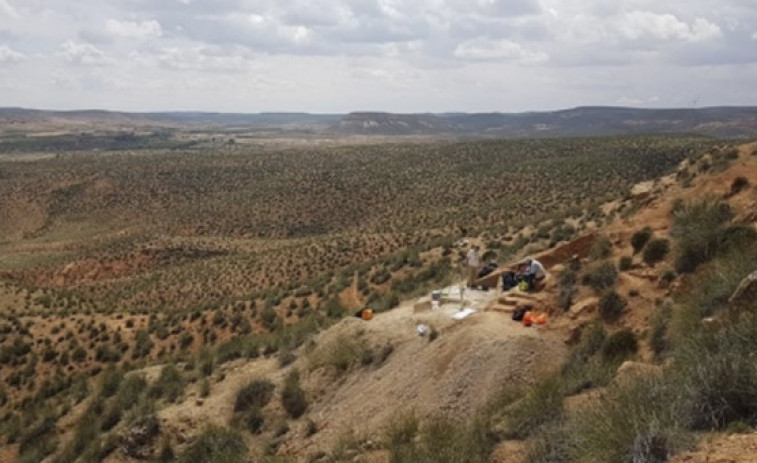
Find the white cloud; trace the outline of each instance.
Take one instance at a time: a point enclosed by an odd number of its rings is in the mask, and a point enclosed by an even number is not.
[[[0,62],[5,63],[17,63],[25,60],[27,58],[22,54],[15,51],[6,45],[0,45]]]
[[[497,40],[476,39],[458,44],[454,51],[454,56],[460,58],[478,60],[507,60],[518,61],[526,63],[537,63],[547,61],[549,57],[546,53],[529,51],[519,44],[508,40]]]
[[[102,51],[93,45],[84,43],[82,45],[71,40],[69,40],[61,45],[61,55],[69,62],[74,64],[89,65],[97,66],[110,64],[113,60],[110,58]]]
[[[692,94],[708,94],[711,104],[746,104],[753,99],[753,82],[757,81],[757,10],[743,0],[650,0],[235,0],[208,2],[197,0],[85,0],[61,2],[46,0],[0,0],[0,101],[63,107],[72,105],[142,108],[249,109],[329,111],[373,108],[397,111],[542,109],[587,104],[688,105]],[[7,82],[19,82],[31,90],[22,92],[8,90]],[[61,93],[61,84],[76,90]],[[647,95],[661,95],[657,101]]]
[[[719,37],[722,31],[717,25],[699,17],[690,25],[671,14],[660,14],[644,11],[634,11],[621,17],[618,24],[620,34],[627,39],[636,40],[650,38],[665,41],[679,40],[697,42]]]
[[[155,20],[143,21],[139,22],[135,21],[121,21],[113,19],[109,19],[106,23],[106,30],[111,34],[115,36],[126,38],[141,40],[156,38],[162,36],[162,29],[160,23]]]
[[[6,0],[0,0],[0,16],[6,16],[12,18],[10,19],[15,19],[19,18],[19,14],[15,8]]]
[[[193,47],[185,47],[181,48],[175,47],[162,49],[156,56],[156,61],[161,65],[167,68],[177,70],[194,70],[214,72],[243,71],[249,68],[250,64],[250,60],[238,54],[228,54],[222,53],[204,46],[197,46]]]

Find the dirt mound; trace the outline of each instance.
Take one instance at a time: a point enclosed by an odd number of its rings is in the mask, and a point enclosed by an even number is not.
[[[389,312],[378,314],[369,322],[350,316],[303,345],[297,352],[297,361],[282,369],[274,357],[249,361],[239,360],[219,366],[220,381],[214,382],[209,396],[201,399],[195,385],[188,390],[182,403],[169,406],[158,412],[161,430],[177,442],[185,442],[208,425],[228,425],[232,417],[235,397],[241,387],[254,379],[266,378],[276,384],[278,392],[289,371],[294,368],[300,371],[302,387],[308,397],[309,407],[304,416],[290,425],[290,431],[280,438],[279,453],[303,458],[321,451],[329,452],[346,436],[359,436],[376,442],[382,439],[385,427],[394,419],[412,411],[419,418],[442,415],[462,419],[469,418],[506,384],[528,382],[544,371],[555,367],[564,354],[564,343],[543,327],[524,328],[505,314],[479,311],[460,321],[454,320],[444,311],[415,313],[411,301]],[[273,432],[277,418],[286,416],[279,401],[275,400],[265,408],[267,424],[264,433]],[[330,356],[340,347],[347,356],[359,349],[356,362],[340,368]],[[430,329],[422,336],[418,334],[418,324],[425,324]],[[317,432],[307,431],[309,421],[314,422]],[[252,447],[262,444],[251,438]]]
[[[321,430],[311,438],[287,443],[286,453],[302,455],[321,449],[327,449],[347,433],[369,433],[380,439],[382,428],[398,415],[412,411],[420,418],[440,414],[453,418],[468,418],[505,384],[528,381],[545,369],[555,367],[556,360],[562,358],[563,344],[537,328],[525,328],[499,313],[479,312],[461,321],[455,321],[445,314],[431,313],[413,314],[411,306],[407,305],[382,315],[367,323],[357,319],[346,319],[333,329],[322,334],[316,341],[318,345],[326,345],[346,338],[363,339],[376,346],[391,345],[393,350],[383,364],[339,377],[320,370],[313,370],[304,383],[306,389],[322,394],[311,407],[310,416]],[[439,332],[438,338],[432,341],[426,336],[417,336],[416,325],[423,322]]]

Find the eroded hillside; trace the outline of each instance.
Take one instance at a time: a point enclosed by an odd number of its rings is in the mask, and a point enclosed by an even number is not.
[[[753,145],[710,148],[705,156],[682,156],[674,173],[631,188],[633,176],[606,184],[607,194],[590,190],[600,172],[621,172],[626,160],[572,180],[586,189],[575,195],[549,186],[552,195],[520,212],[539,219],[531,226],[484,231],[471,238],[502,265],[531,252],[551,271],[546,290],[529,296],[498,289],[470,292],[468,301],[480,311],[459,322],[445,311],[414,310],[414,297],[369,321],[344,316],[364,304],[379,305],[373,293],[403,295],[402,284],[439,289],[458,279],[457,266],[465,247],[441,232],[429,235],[420,219],[416,233],[377,228],[366,234],[372,220],[361,220],[358,229],[334,238],[245,236],[218,229],[207,235],[177,238],[166,229],[159,239],[144,240],[106,220],[97,234],[68,217],[4,242],[5,284],[0,295],[7,311],[2,333],[3,461],[133,461],[142,458],[204,462],[222,443],[230,461],[264,458],[276,461],[576,461],[581,454],[566,434],[580,430],[585,459],[614,450],[619,462],[637,454],[667,456],[693,448],[690,432],[725,428],[737,420],[753,427],[749,406],[706,423],[674,419],[651,424],[643,411],[624,413],[650,429],[631,435],[608,435],[603,448],[585,415],[599,423],[625,411],[602,408],[607,398],[628,398],[622,377],[643,370],[645,378],[656,378],[656,371],[685,374],[668,366],[680,354],[681,332],[697,333],[701,318],[714,317],[710,324],[722,325],[721,310],[738,282],[754,268],[757,156]],[[319,272],[304,265],[326,248],[329,266],[344,271],[309,283],[301,277],[283,291],[235,295],[234,288],[270,287],[287,281],[294,267],[311,277]],[[539,208],[570,203],[591,194],[610,200],[613,185],[628,191],[619,198],[550,221]],[[589,154],[576,156],[568,151],[518,172],[550,177],[555,166],[570,179],[571,160],[597,161]],[[550,316],[547,325],[526,328],[510,319],[511,308],[526,304]],[[489,191],[470,213],[502,225],[512,212],[492,212],[500,198]],[[214,307],[172,307],[173,302],[197,293],[225,302]],[[698,220],[684,221],[701,213],[713,220],[704,249],[693,238]],[[268,253],[286,257],[286,261],[263,261],[249,269],[243,259]],[[171,276],[179,272],[214,275],[203,283]],[[373,254],[387,258],[363,265],[369,240]],[[675,315],[705,303],[701,313],[687,317]],[[410,224],[411,203],[395,220]],[[392,247],[420,246],[396,257]],[[729,276],[720,287],[708,287],[719,275]],[[638,361],[617,374],[618,367],[627,359]],[[83,244],[77,231],[90,234],[92,243]],[[416,329],[421,322],[431,329],[420,337]],[[469,234],[485,226],[476,222]]]

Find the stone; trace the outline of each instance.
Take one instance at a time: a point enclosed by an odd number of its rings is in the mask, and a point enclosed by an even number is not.
[[[632,187],[629,196],[630,199],[643,200],[650,196],[653,190],[654,186],[654,181],[651,180],[638,183]]]

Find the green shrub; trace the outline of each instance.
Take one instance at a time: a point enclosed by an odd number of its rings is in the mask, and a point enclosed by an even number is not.
[[[149,355],[154,345],[152,341],[148,332],[144,330],[138,330],[135,336],[135,343],[134,348],[132,354],[133,359],[139,359]]]
[[[216,427],[211,427],[192,440],[187,449],[182,455],[179,460],[180,463],[206,463],[210,462],[229,463],[246,463],[248,450],[242,435],[235,431],[226,428]]]
[[[601,236],[595,240],[591,247],[589,251],[589,258],[592,260],[601,260],[610,257],[612,250],[612,243],[608,237],[604,236]]]
[[[600,299],[598,305],[600,315],[605,322],[610,323],[617,321],[625,310],[627,304],[625,300],[614,291],[605,292]]]
[[[664,259],[668,253],[670,248],[669,240],[662,238],[656,238],[648,242],[643,251],[643,261],[649,265],[652,265]]]
[[[113,396],[118,391],[123,379],[123,375],[117,368],[110,364],[104,371],[102,375],[100,389],[100,395],[105,398]]]
[[[732,254],[724,259],[718,259],[704,266],[687,280],[684,288],[679,297],[681,310],[677,311],[676,336],[684,339],[691,330],[692,326],[680,326],[680,320],[690,314],[693,318],[689,321],[698,324],[702,317],[711,316],[728,305],[728,300],[743,279],[757,267],[757,255],[751,254]]]
[[[719,237],[718,250],[718,255],[725,255],[734,252],[748,252],[754,250],[757,239],[757,231],[750,225],[737,224],[729,226],[723,230]]]
[[[656,357],[659,357],[670,348],[670,343],[667,336],[668,334],[668,327],[670,322],[672,311],[671,306],[663,306],[654,313],[651,319],[651,328],[649,334],[649,345]]]
[[[57,444],[57,440],[55,436],[56,419],[51,416],[44,416],[23,431],[19,441],[19,448],[18,450],[21,463],[28,463],[41,461],[48,455],[55,451]]]
[[[383,312],[394,308],[399,305],[400,302],[399,297],[395,291],[388,291],[386,292],[380,291],[371,292],[368,298],[367,306],[374,310],[375,313]]]
[[[278,315],[272,306],[266,305],[260,314],[260,318],[262,323],[265,328],[269,329],[274,329],[277,325],[279,321]]]
[[[531,439],[527,443],[525,461],[531,463],[570,463],[574,462],[572,449],[574,440],[572,435],[573,430],[563,423],[554,423],[545,426]]]
[[[737,176],[733,181],[731,185],[730,192],[731,195],[735,195],[737,194],[749,186],[749,182],[748,179],[742,176]]]
[[[85,361],[87,356],[87,353],[85,349],[80,346],[76,346],[78,347],[75,347],[72,353],[71,358],[74,362],[81,363]]]
[[[702,199],[683,203],[678,209],[673,211],[673,227],[670,234],[676,239],[676,251],[675,270],[679,273],[689,273],[701,264],[709,261],[717,255],[723,226],[728,223],[733,215],[729,205],[712,196]]]
[[[632,266],[633,260],[631,256],[622,256],[619,260],[619,262],[618,267],[620,271],[624,271],[629,270]]]
[[[660,277],[662,282],[667,285],[673,282],[677,276],[675,272],[671,269],[668,269],[664,271]]]
[[[177,402],[181,397],[183,393],[185,382],[181,373],[175,365],[167,365],[162,368],[160,376],[150,388],[149,395],[156,398],[163,398],[170,402]]]
[[[601,350],[603,359],[606,361],[615,361],[622,360],[634,354],[638,351],[638,340],[635,334],[631,330],[624,329],[609,336],[604,342]]]
[[[645,462],[666,462],[669,456],[690,444],[689,436],[676,414],[675,399],[679,391],[677,387],[654,377],[648,377],[609,388],[604,397],[585,409],[578,411],[565,428],[573,439],[561,449],[571,455],[570,461]]]
[[[366,340],[359,337],[351,337],[344,335],[338,337],[323,345],[319,345],[312,354],[310,361],[310,367],[314,369],[325,366],[331,366],[336,368],[340,372],[345,372],[355,365],[364,364],[370,364],[373,360],[373,352]]]
[[[649,240],[652,236],[653,232],[652,227],[647,226],[642,229],[634,233],[631,238],[631,242],[633,249],[634,254],[636,254],[642,250],[644,246]]]
[[[199,393],[200,397],[204,398],[209,396],[211,391],[211,386],[210,382],[208,378],[204,378],[200,381],[199,388]]]
[[[582,279],[582,284],[589,286],[597,292],[601,292],[615,286],[617,279],[617,272],[613,263],[608,260],[595,265],[588,269]]]
[[[723,429],[736,420],[754,422],[757,418],[757,365],[754,361],[754,353],[757,349],[757,316],[744,314],[737,323],[715,332],[701,331],[695,335],[691,335],[676,349],[671,380],[677,383],[681,394],[682,410],[687,426],[696,430]]]
[[[265,422],[265,418],[262,409],[271,399],[273,395],[274,387],[273,383],[266,379],[259,379],[253,381],[242,388],[237,394],[234,407],[234,422],[241,424],[252,433],[257,434],[261,432]]]
[[[207,377],[212,375],[215,366],[215,362],[213,356],[208,349],[202,349],[199,354],[200,372],[203,377]]]
[[[557,305],[560,310],[566,311],[570,308],[573,302],[573,298],[577,292],[575,285],[578,277],[577,270],[575,270],[569,266],[565,266],[567,267],[560,273],[558,283],[558,290]]]
[[[235,399],[234,412],[241,412],[256,407],[262,408],[270,401],[275,387],[273,383],[266,379],[259,379],[251,382],[239,390]]]
[[[260,340],[258,336],[250,335],[252,336],[235,336],[219,345],[216,351],[216,360],[219,365],[238,358],[254,358],[258,357],[260,349]]]
[[[506,426],[505,437],[511,439],[525,439],[534,434],[539,428],[560,418],[563,412],[564,384],[559,376],[541,378],[537,383],[525,390],[521,397],[505,408]]]
[[[339,319],[345,316],[346,312],[340,301],[338,295],[328,300],[326,304],[326,315],[331,318]]]
[[[474,419],[469,425],[440,417],[431,419],[420,426],[415,418],[401,419],[391,425],[388,433],[389,463],[485,463],[493,448],[494,442],[483,421]]]
[[[293,370],[286,378],[282,392],[282,404],[290,416],[295,419],[300,417],[306,410],[308,406],[304,391],[300,388],[300,378],[298,370]]]

